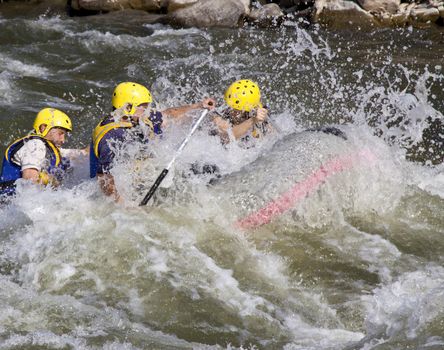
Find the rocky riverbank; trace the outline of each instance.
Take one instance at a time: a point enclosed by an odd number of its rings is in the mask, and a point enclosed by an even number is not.
[[[123,16],[143,18],[146,23],[163,23],[178,27],[238,27],[248,24],[264,27],[284,25],[295,20],[302,22],[308,25],[315,23],[334,28],[348,28],[352,27],[364,29],[387,27],[403,27],[412,26],[416,28],[444,27],[444,1],[434,0],[421,0],[417,1],[409,0],[336,0],[66,0],[34,0],[30,2],[41,8],[56,8],[66,10],[70,16],[94,15],[118,12],[118,16]],[[0,5],[3,4],[9,0],[2,0]],[[136,16],[135,11],[141,11]]]
[[[261,26],[274,26],[283,24],[288,19],[299,19],[309,23],[318,23],[333,27],[341,27],[358,26],[362,28],[377,27],[400,27],[411,26],[421,28],[433,26],[444,26],[444,1],[428,0],[422,2],[395,0],[280,0],[271,1],[263,0],[258,1],[242,0],[69,0],[70,13],[74,15],[92,13],[100,13],[130,9],[140,10],[159,15],[152,20],[177,26],[190,27],[209,27],[213,26],[228,27],[242,26],[246,23],[251,23]]]

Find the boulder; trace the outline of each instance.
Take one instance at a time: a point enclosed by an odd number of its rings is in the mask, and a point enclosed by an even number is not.
[[[166,21],[168,24],[185,27],[237,27],[241,24],[244,17],[249,14],[249,0],[198,0],[198,1],[188,6],[177,9],[166,16]]]
[[[270,26],[274,24],[277,24],[278,20],[282,18],[285,15],[277,4],[271,3],[272,4],[267,4],[259,8],[253,9],[250,13],[248,17],[249,20],[252,21],[260,26],[265,27]]]
[[[192,5],[198,2],[200,0],[169,0],[168,3],[168,12],[173,12],[179,9],[187,7]]]
[[[378,22],[370,13],[364,10],[357,4],[353,2],[345,0],[316,0],[315,5],[316,11],[314,15],[314,21],[331,27],[342,28],[353,26],[357,28],[365,28],[378,26]]]
[[[433,7],[428,8],[426,7],[418,6],[411,10],[410,17],[415,21],[425,23],[429,22],[431,23],[435,23],[438,19],[440,17],[440,13],[438,9]]]
[[[444,18],[444,5],[440,6],[439,5],[438,10],[440,14],[440,17]]]
[[[393,19],[391,14],[384,12],[375,12],[377,13],[373,13],[374,18],[376,19],[381,27],[389,27],[393,25],[394,23]]]
[[[401,3],[399,7],[399,11],[401,12],[410,13],[410,12],[415,6],[415,4],[413,3]]]
[[[400,4],[400,0],[358,0],[358,2],[362,8],[366,10],[366,11],[378,13],[387,13],[394,14],[398,11]]]
[[[127,9],[134,9],[148,11],[158,11],[161,7],[162,0],[77,0],[73,0],[71,4],[72,7],[77,10],[100,11],[104,11],[106,12]]]
[[[393,25],[398,27],[402,27],[407,25],[409,17],[410,10],[408,11],[401,11],[396,14],[392,15],[391,18]]]
[[[114,11],[103,14],[100,17],[106,18],[107,21],[111,21],[115,23],[112,28],[109,29],[110,32],[116,35],[124,34],[128,34],[134,36],[143,36],[152,35],[153,29],[148,28],[143,24],[151,24],[160,23],[162,19],[166,15],[162,14],[158,14],[150,13],[145,11],[130,9],[126,9],[121,11]],[[124,24],[127,23],[129,18],[131,19],[131,24],[138,25],[137,29],[130,27],[128,27]],[[102,19],[96,18],[100,23],[104,23]]]

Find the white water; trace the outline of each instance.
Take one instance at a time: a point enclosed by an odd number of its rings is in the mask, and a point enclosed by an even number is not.
[[[174,31],[166,27],[152,26],[155,34],[140,37],[87,27],[81,20],[41,18],[24,22],[57,48],[67,41],[74,49],[65,48],[65,56],[42,41],[36,45],[59,59],[52,63],[34,56],[22,58],[9,46],[2,44],[0,91],[5,92],[1,104],[14,119],[30,110],[12,110],[21,96],[29,96],[34,109],[50,102],[71,111],[78,131],[74,143],[87,145],[94,122],[109,109],[109,94],[116,81],[137,78],[148,82],[159,109],[194,101],[211,94],[220,100],[224,87],[235,78],[247,75],[260,81],[276,132],[247,150],[234,143],[225,148],[203,128],[195,134],[175,165],[174,176],[145,210],[136,205],[170,159],[192,124],[191,120],[168,126],[162,139],[152,142],[149,149],[157,157],[145,159],[138,148],[130,148],[113,171],[126,203],[120,207],[101,194],[94,180],[88,180],[86,162],[80,164],[65,188],[54,191],[22,186],[13,202],[0,212],[0,309],[0,345],[6,349],[35,346],[58,348],[69,346],[76,349],[216,348],[366,349],[410,347],[439,349],[443,341],[442,209],[443,201],[441,167],[429,167],[406,160],[406,152],[421,139],[430,118],[442,118],[435,87],[444,81],[439,63],[423,69],[392,61],[388,54],[374,66],[360,65],[358,56],[319,31],[311,32],[295,27],[291,35],[271,35],[260,31],[238,32],[191,30]],[[233,224],[278,197],[335,157],[355,154],[365,148],[375,156],[375,162],[358,161],[353,167],[333,175],[285,213],[254,231],[242,231]],[[195,160],[218,165],[222,178],[212,186],[207,185],[212,175],[184,177]],[[308,125],[333,124],[346,133],[348,141],[332,135],[304,131]],[[401,115],[407,123],[389,125]],[[23,120],[22,127],[29,124],[32,110]],[[130,57],[121,64],[122,52]],[[19,81],[19,74],[31,80]],[[32,45],[20,43],[27,50]]]

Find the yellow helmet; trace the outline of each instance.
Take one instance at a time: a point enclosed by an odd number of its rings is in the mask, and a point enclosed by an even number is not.
[[[45,137],[51,128],[57,127],[65,129],[72,132],[72,124],[70,119],[67,114],[57,109],[51,108],[43,108],[37,115],[34,121],[33,127],[37,135]],[[45,131],[41,132],[40,130],[40,125],[46,125]]]
[[[244,111],[249,112],[254,109],[262,106],[260,101],[261,101],[260,91],[258,85],[254,82],[250,80],[245,79],[236,81],[229,86],[224,95],[225,102],[232,108],[239,111]]]
[[[124,82],[119,84],[118,84],[114,90],[112,100],[112,104],[114,108],[118,109],[123,107],[127,104],[131,104],[131,110],[126,114],[131,115],[134,115],[137,106],[144,103],[152,103],[152,96],[149,90],[145,87],[137,83],[131,82]]]

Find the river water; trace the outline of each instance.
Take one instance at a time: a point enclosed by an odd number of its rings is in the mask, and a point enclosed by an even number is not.
[[[156,158],[146,159],[146,151],[130,148],[113,170],[118,186],[127,203],[119,207],[101,195],[96,183],[88,178],[87,160],[78,160],[65,186],[56,192],[19,185],[17,198],[0,210],[0,349],[444,349],[444,182],[439,123],[444,111],[444,31],[436,29],[424,31],[409,29],[333,32],[288,21],[282,29],[174,29],[117,16],[70,18],[54,15],[40,15],[18,9],[0,12],[0,132],[2,153],[9,143],[29,131],[36,112],[47,104],[67,111],[75,126],[67,147],[86,147],[94,125],[110,108],[111,92],[118,82],[130,80],[148,85],[160,109],[197,101],[206,96],[214,96],[221,105],[224,89],[238,77],[258,80],[275,130],[265,139],[245,146],[232,143],[223,148],[215,137],[209,136],[206,124],[197,132],[176,162],[173,174],[145,209],[136,206],[191,128],[193,117],[167,127],[162,139],[151,142],[150,151]],[[218,165],[220,176],[190,174],[190,163]],[[340,129],[347,138],[306,129],[329,125]]]

